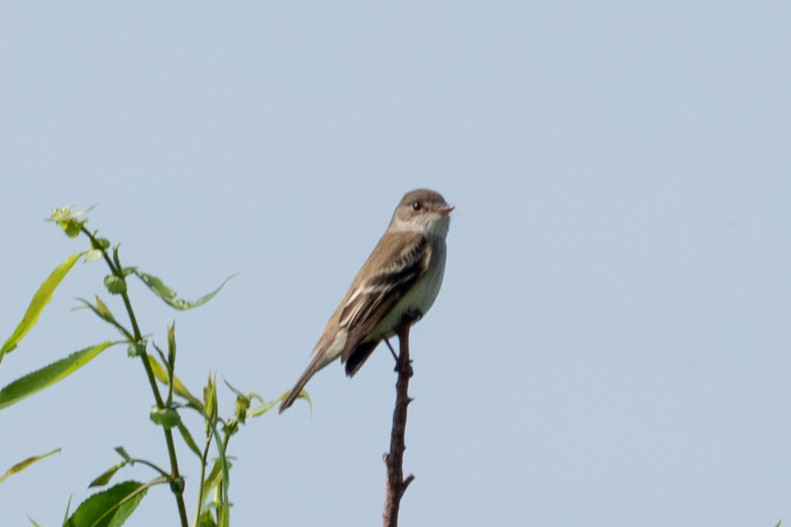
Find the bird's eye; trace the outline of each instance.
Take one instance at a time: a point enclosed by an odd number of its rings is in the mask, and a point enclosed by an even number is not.
[[[411,205],[413,211],[420,211],[422,208],[422,204],[418,201],[414,201]]]

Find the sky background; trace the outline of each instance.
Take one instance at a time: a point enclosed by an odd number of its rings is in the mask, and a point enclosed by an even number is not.
[[[174,312],[134,282],[130,291],[144,331],[164,345],[166,325],[176,320],[180,377],[198,394],[209,372],[272,400],[297,380],[327,319],[386,226],[402,193],[417,187],[435,188],[457,207],[452,217],[445,282],[433,309],[411,334],[414,368],[404,470],[417,476],[402,501],[402,525],[770,526],[791,520],[791,4],[787,2],[351,2],[121,3],[5,2],[0,9],[0,207],[3,217],[0,287],[0,341],[10,335],[39,284],[67,256],[86,248],[43,221],[55,206],[91,207],[89,225],[122,246],[123,261],[159,276],[186,298],[197,298],[233,273],[240,272],[210,304],[189,313]],[[233,526],[376,526],[380,521],[395,382],[391,357],[383,346],[351,382],[334,363],[311,380],[312,414],[304,403],[251,421],[231,443]],[[60,447],[63,451],[0,485],[3,525],[59,525],[70,495],[75,505],[91,494],[86,484],[118,460],[114,447],[167,464],[161,431],[147,419],[152,400],[141,366],[117,346],[67,380],[0,413],[0,472],[25,457]],[[74,305],[98,292],[118,315],[123,308],[104,292],[102,264],[76,265],[31,333],[0,366],[0,385],[90,344],[117,337],[113,330]],[[176,526],[177,515],[170,492],[160,486],[149,493],[128,526]],[[199,469],[186,449],[180,454],[191,517]],[[133,467],[115,480],[153,478],[144,467]],[[221,390],[224,413],[232,411],[231,393]]]

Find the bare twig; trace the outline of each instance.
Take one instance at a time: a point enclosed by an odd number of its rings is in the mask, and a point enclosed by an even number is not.
[[[386,495],[383,515],[384,527],[397,527],[399,510],[401,498],[414,477],[411,473],[404,479],[403,474],[403,456],[405,449],[405,433],[407,418],[407,408],[411,400],[408,395],[408,384],[413,372],[409,355],[409,337],[410,323],[405,323],[397,332],[400,348],[396,368],[398,375],[396,387],[397,396],[393,416],[390,450],[384,457],[387,469]]]

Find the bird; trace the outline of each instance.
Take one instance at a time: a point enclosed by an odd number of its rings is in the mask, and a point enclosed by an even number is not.
[[[437,191],[418,189],[406,193],[396,208],[385,232],[353,280],[346,294],[329,319],[314,349],[308,366],[284,399],[279,409],[280,414],[292,405],[314,374],[340,357],[348,377],[354,376],[382,340],[390,338],[405,324],[413,324],[422,318],[433,304],[439,292],[443,279],[446,257],[446,241],[450,220],[450,212],[454,210]]]

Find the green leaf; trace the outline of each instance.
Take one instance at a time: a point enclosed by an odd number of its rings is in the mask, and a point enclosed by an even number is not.
[[[150,412],[150,419],[155,423],[168,429],[178,425],[182,421],[178,412],[175,408],[160,408],[153,406]]]
[[[91,245],[97,250],[102,251],[107,249],[111,246],[111,242],[105,238],[97,238],[94,238],[95,242]]]
[[[216,458],[210,472],[202,483],[203,487],[201,495],[208,499],[210,498],[214,490],[218,489],[223,480],[223,468],[221,460]],[[203,510],[208,510],[212,507],[211,502],[202,505]]]
[[[45,454],[30,457],[16,464],[6,471],[6,472],[0,479],[0,485],[11,476],[24,470],[33,464],[45,458],[60,452],[61,448],[59,448]]]
[[[245,394],[236,388],[224,379],[226,385],[236,396],[236,402],[235,406],[234,419],[228,423],[234,434],[239,424],[245,424],[249,409],[252,404],[253,400],[257,400],[263,403],[263,399],[258,394],[254,393]]]
[[[42,284],[34,295],[28,308],[21,321],[12,334],[6,341],[0,349],[0,363],[5,354],[15,349],[18,344],[26,334],[35,324],[44,308],[50,301],[54,291],[79,258],[86,253],[82,252],[70,257],[56,268]]]
[[[267,412],[275,406],[286,397],[281,396],[281,397],[275,400],[268,403],[264,403],[249,411],[247,415],[249,417],[257,417]],[[310,398],[306,391],[301,394],[310,402]],[[286,392],[285,396],[286,395],[290,392]]]
[[[237,395],[235,405],[235,410],[234,414],[235,420],[244,425],[251,403],[251,398],[241,395]]]
[[[214,517],[211,510],[207,510],[202,513],[199,518],[198,527],[217,527]]]
[[[86,300],[80,298],[76,299],[81,302],[83,306],[91,310],[93,313],[113,326],[123,335],[129,340],[133,339],[132,334],[117,321],[105,303],[96,295],[96,304],[95,306]]]
[[[204,399],[203,403],[206,410],[205,413],[205,417],[211,421],[216,419],[218,410],[216,388],[216,381],[210,376],[203,391]]]
[[[177,427],[182,436],[185,442],[192,452],[194,452],[197,456],[197,457],[202,459],[202,454],[199,448],[195,442],[190,432],[182,422],[179,422]]]
[[[120,527],[134,511],[147,492],[150,485],[132,481],[127,481],[116,485],[104,491],[94,494],[87,499],[77,508],[72,516],[65,522],[64,527]]]
[[[169,287],[159,278],[153,275],[135,270],[134,274],[140,278],[149,288],[153,292],[170,306],[178,310],[187,310],[204,304],[213,298],[224,286],[227,282],[235,276],[235,274],[225,279],[219,287],[194,301],[188,301],[177,298],[177,293]]]
[[[67,503],[67,507],[64,516],[62,524],[65,525],[68,520],[68,518],[70,514],[71,505],[73,496],[70,495]]]
[[[133,461],[131,457],[122,445],[114,449],[127,463],[131,463]]]
[[[95,479],[89,484],[89,488],[92,487],[104,486],[108,484],[117,471],[124,467],[126,464],[126,462],[122,461],[111,467]]]
[[[123,446],[119,446],[114,449],[124,459],[103,472],[87,486],[90,487],[102,487],[108,484],[115,474],[117,472],[129,464],[134,462],[126,451]]]
[[[107,306],[98,296],[95,296],[96,302],[97,313],[100,317],[109,322],[113,322],[116,320]]]
[[[28,519],[34,527],[41,527],[41,525],[39,523],[29,516],[27,516]]]
[[[115,343],[111,342],[103,342],[101,344],[83,349],[20,378],[0,389],[0,409],[7,407],[63,379],[76,371],[93,359],[103,351]]]
[[[110,293],[114,295],[125,294],[127,290],[125,279],[114,275],[107,275],[104,279],[105,286]]]
[[[189,391],[180,379],[176,376],[173,377],[173,385],[175,393],[189,401],[190,405],[202,412],[203,412],[203,403],[190,393]],[[148,361],[156,378],[162,383],[169,386],[169,377],[166,368],[159,363],[153,356],[148,355]]]
[[[170,325],[169,324],[167,332],[168,350],[168,358],[167,362],[171,371],[174,369],[176,358],[176,351],[175,328],[175,321]]]
[[[207,420],[207,434],[213,435],[218,451],[219,456],[216,462],[216,466],[219,466],[222,476],[221,484],[219,484],[215,496],[219,526],[226,527],[230,527],[230,507],[231,505],[228,490],[230,481],[230,477],[229,473],[232,465],[226,455],[225,449],[226,445],[219,433],[216,427],[216,423],[211,420]]]
[[[268,403],[263,404],[249,411],[248,417],[257,417],[267,412],[287,397],[290,393],[288,390],[276,399]],[[306,390],[302,390],[298,397],[306,400],[312,412],[312,402],[308,392]]]

